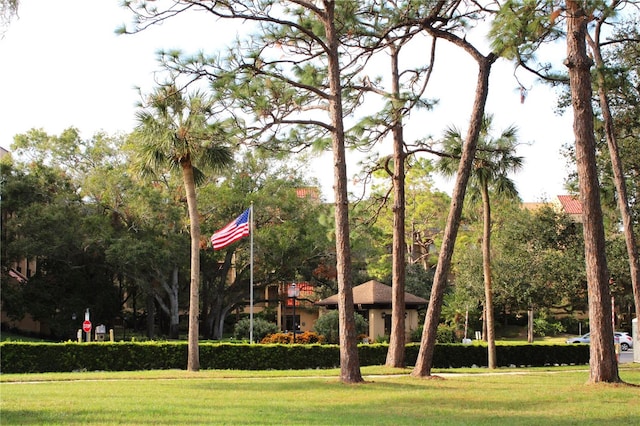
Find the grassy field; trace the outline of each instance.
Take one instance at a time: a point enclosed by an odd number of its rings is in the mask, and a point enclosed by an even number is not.
[[[25,424],[87,424],[104,425],[117,424],[140,425],[227,424],[356,425],[479,424],[504,425],[636,424],[640,416],[640,387],[624,385],[585,385],[589,372],[584,368],[499,369],[496,374],[489,374],[487,369],[438,370],[443,380],[416,379],[407,375],[410,370],[392,370],[381,367],[363,367],[367,383],[360,385],[344,385],[337,380],[338,370],[270,371],[205,371],[190,373],[185,371],[99,372],[0,376],[0,421],[2,425]],[[640,365],[621,365],[620,376],[627,383],[640,385]]]

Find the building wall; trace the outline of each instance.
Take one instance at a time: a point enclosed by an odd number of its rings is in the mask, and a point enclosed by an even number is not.
[[[370,309],[368,314],[369,330],[369,338],[372,340],[389,335],[389,330],[392,311],[390,307],[385,309]],[[415,309],[406,309],[405,324],[405,336],[406,340],[408,342],[412,331],[418,328],[418,311]],[[385,328],[385,321],[388,322],[386,330]]]
[[[14,262],[11,266],[11,268],[23,275],[27,279],[34,275],[36,271],[36,260],[34,259],[29,260],[22,257],[18,262]]]
[[[296,304],[295,315],[297,318],[297,325],[298,331],[304,332],[307,331],[312,331],[315,324],[319,316],[318,309]],[[293,306],[283,306],[280,311],[279,320],[279,326],[282,331],[291,331],[293,324],[292,318],[294,313]]]
[[[3,310],[0,315],[1,319],[0,320],[2,324],[12,329],[16,329],[23,333],[31,333],[35,335],[42,336],[47,336],[50,334],[50,330],[48,326],[41,323],[33,319],[30,314],[27,313],[22,319],[17,321],[9,318]]]
[[[28,333],[40,336],[47,336],[51,333],[48,325],[36,320],[27,312],[21,320],[14,320],[10,318],[2,307],[0,310],[0,321],[4,327],[18,330],[23,333]],[[22,286],[35,272],[36,264],[35,260],[30,261],[22,259],[18,262],[14,262],[8,272],[7,285],[14,286]]]

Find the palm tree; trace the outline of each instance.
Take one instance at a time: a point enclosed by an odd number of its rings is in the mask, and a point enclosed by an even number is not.
[[[472,200],[481,198],[483,217],[483,236],[482,240],[483,270],[485,293],[485,322],[487,331],[486,338],[488,345],[488,360],[489,368],[496,368],[496,355],[494,329],[490,244],[491,230],[491,212],[490,193],[511,198],[517,198],[518,194],[513,181],[507,175],[522,168],[523,158],[515,155],[515,148],[517,144],[517,128],[513,126],[508,127],[498,138],[493,139],[489,136],[493,117],[489,115],[484,115],[480,136],[469,182],[469,194]],[[456,128],[448,128],[445,134],[444,145],[444,151],[447,155],[439,160],[437,166],[440,172],[448,176],[453,176],[457,170],[460,156],[462,152],[463,139],[461,134]]]
[[[141,110],[137,114],[138,125],[132,136],[133,140],[141,145],[143,172],[150,173],[161,171],[166,165],[172,170],[181,172],[185,189],[190,225],[191,244],[190,287],[188,346],[188,371],[199,371],[199,350],[198,346],[199,326],[200,224],[197,206],[196,185],[204,180],[203,168],[218,170],[232,163],[233,158],[232,151],[227,144],[229,140],[222,123],[210,124],[214,104],[211,98],[199,92],[186,96],[173,84],[159,86],[140,106]]]

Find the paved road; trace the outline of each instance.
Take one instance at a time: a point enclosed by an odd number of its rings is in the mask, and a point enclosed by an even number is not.
[[[634,355],[633,349],[630,350],[621,352],[620,355],[619,363],[629,363],[633,362],[633,353]]]

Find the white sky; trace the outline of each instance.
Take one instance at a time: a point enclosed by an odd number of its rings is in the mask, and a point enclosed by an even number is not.
[[[119,6],[120,0],[21,0],[18,19],[13,21],[0,42],[0,57],[4,58],[0,72],[0,146],[9,149],[14,136],[34,128],[41,128],[53,135],[71,126],[78,128],[86,139],[101,129],[111,134],[131,131],[135,123],[134,114],[138,95],[134,87],[140,85],[147,93],[154,83],[154,71],[158,70],[155,53],[160,49],[178,48],[190,54],[202,49],[211,54],[236,36],[236,29],[230,24],[216,20],[204,13],[190,14],[180,19],[174,18],[163,25],[136,35],[118,36],[113,32],[120,24],[131,22],[131,14]],[[530,89],[526,102],[522,105],[511,65],[502,59],[493,68],[487,112],[494,115],[495,134],[513,123],[518,127],[521,141],[532,145],[521,147],[518,154],[526,158],[524,168],[513,177],[524,202],[551,198],[564,193],[563,182],[567,174],[565,163],[559,152],[562,146],[573,141],[571,118],[569,114],[559,117],[554,114],[556,95],[549,89],[520,74]],[[454,125],[465,132],[474,95],[476,66],[474,62],[455,49],[448,49],[445,58],[439,59],[427,97],[439,98],[439,106],[432,112],[413,114],[407,128],[407,137],[440,136],[447,125]],[[325,198],[332,199],[332,176],[330,155],[311,163],[310,174],[320,178]],[[562,62],[563,46],[557,46],[553,51],[558,62]],[[449,192],[452,182],[438,181],[438,187]],[[350,164],[348,172],[350,176],[357,172],[354,159]]]

